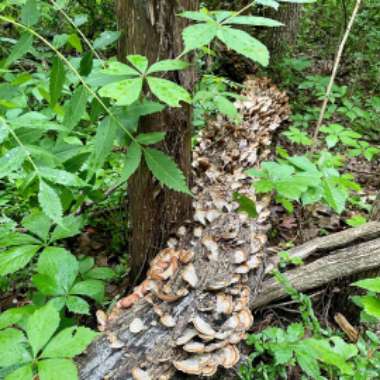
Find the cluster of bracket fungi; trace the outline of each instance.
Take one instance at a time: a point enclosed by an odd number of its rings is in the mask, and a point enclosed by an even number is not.
[[[128,326],[131,334],[142,334],[151,327],[147,324],[159,324],[165,327],[170,335],[170,347],[164,359],[178,370],[191,375],[212,376],[217,372],[218,367],[231,368],[239,362],[238,343],[242,341],[253,324],[253,317],[249,308],[250,298],[255,296],[247,285],[252,280],[259,285],[264,269],[264,248],[266,241],[265,228],[269,217],[268,200],[264,199],[257,200],[252,185],[252,179],[244,173],[247,169],[255,166],[269,156],[271,152],[269,147],[273,133],[289,115],[287,97],[265,78],[246,80],[242,98],[237,103],[242,119],[236,126],[221,117],[211,122],[200,134],[200,141],[193,154],[194,185],[192,189],[194,196],[194,219],[180,227],[175,235],[168,242],[166,246],[151,263],[147,278],[127,297],[121,300],[109,316],[99,311],[100,330],[107,331],[113,323],[126,309],[133,314],[133,309],[140,303],[149,303],[156,316],[154,321],[147,321],[137,313]],[[167,379],[172,375],[173,369],[158,377],[144,361],[131,370],[132,379]],[[239,210],[239,203],[235,201],[235,192],[244,195],[256,202],[258,217],[253,220]],[[187,307],[177,308],[179,303]]]

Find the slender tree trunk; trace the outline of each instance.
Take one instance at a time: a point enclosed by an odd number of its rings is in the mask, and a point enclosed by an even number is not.
[[[130,234],[129,241],[129,248],[131,271],[131,276],[135,281],[141,275],[150,259],[154,257],[175,228],[190,216],[191,208],[191,197],[162,188],[151,175],[144,163],[131,179],[128,188]],[[119,28],[123,33],[119,48],[119,58],[124,61],[127,54],[138,54],[145,55],[151,63],[163,59],[172,59],[177,57],[183,49],[181,33],[186,24],[185,20],[176,15],[182,11],[198,9],[198,0],[118,0],[118,16]],[[191,113],[189,105],[176,109],[171,108],[162,113],[143,118],[139,127],[139,132],[167,131],[167,138],[160,147],[174,158],[187,177],[190,178],[191,158]],[[184,72],[170,74],[169,79],[174,81],[189,89],[193,86],[194,79],[194,72],[190,70]]]

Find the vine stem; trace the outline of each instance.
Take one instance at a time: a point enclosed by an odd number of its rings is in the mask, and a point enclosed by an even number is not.
[[[96,93],[85,81],[77,70],[65,56],[57,49],[46,39],[41,35],[37,32],[30,28],[10,18],[6,17],[0,15],[0,20],[9,23],[26,31],[30,33],[36,37],[40,40],[54,52],[66,65],[72,71],[82,84],[89,93],[96,99],[105,111],[128,136],[133,141],[136,143],[143,149],[143,148],[129,131],[105,104],[102,100]]]
[[[360,7],[362,0],[356,0],[355,6],[343,37],[341,41],[336,55],[332,72],[320,112],[319,118],[317,124],[313,137],[313,142],[311,151],[312,153],[315,151],[317,143],[319,133],[326,111],[329,100],[335,80],[345,46],[353,25]]]
[[[105,68],[105,64],[102,58],[85,35],[81,30],[74,22],[70,17],[55,1],[56,0],[49,0],[50,2],[57,11],[61,13],[66,20],[71,24],[81,37],[97,59],[101,62],[102,67]]]

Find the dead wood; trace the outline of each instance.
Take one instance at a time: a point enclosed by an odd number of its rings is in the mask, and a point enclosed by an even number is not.
[[[195,182],[192,190],[195,195],[193,220],[182,226],[168,242],[168,247],[160,252],[152,262],[146,280],[130,295],[119,302],[110,315],[98,311],[98,317],[102,334],[79,360],[80,380],[170,379],[177,370],[190,374],[212,377],[219,367],[232,368],[239,360],[239,345],[254,321],[250,310],[286,296],[273,279],[263,279],[277,263],[275,259],[265,267],[265,230],[269,213],[267,200],[257,201],[258,217],[255,221],[238,212],[239,205],[234,200],[234,193],[238,192],[256,200],[250,179],[244,173],[245,169],[253,166],[268,156],[272,133],[288,115],[285,96],[264,80],[252,80],[246,83],[245,98],[239,105],[243,118],[241,125],[235,127],[221,119],[209,125],[202,133],[200,143],[194,151],[193,166]],[[374,223],[311,241],[290,251],[291,255],[307,260],[305,266],[287,272],[290,281],[298,289],[303,291],[318,287],[339,278],[380,266],[380,223]]]
[[[287,271],[286,275],[292,285],[299,291],[306,291],[320,287],[333,281],[340,278],[349,277],[353,275],[380,267],[380,223],[374,222],[365,225],[321,238],[315,239],[305,244],[295,248],[289,251],[290,256],[311,260],[307,264],[292,270]],[[251,307],[256,309],[287,296],[282,287],[272,277],[262,283],[262,290],[256,299],[252,301]],[[273,268],[273,263],[269,266]]]
[[[239,204],[234,201],[234,193],[238,192],[256,201],[254,190],[251,185],[252,179],[245,174],[245,170],[256,165],[270,154],[271,136],[289,114],[286,95],[277,90],[267,79],[248,80],[243,94],[245,98],[238,102],[243,121],[237,126],[219,118],[202,131],[199,144],[193,152],[194,196],[194,218],[181,227],[173,238],[169,239],[167,248],[161,251],[152,262],[146,280],[129,296],[119,302],[110,315],[101,312],[97,313],[103,334],[80,360],[80,376],[81,380],[122,379],[170,379],[176,369],[186,373],[207,376],[214,375],[219,367],[231,368],[239,361],[238,345],[253,322],[253,317],[249,309],[249,301],[256,296],[264,273],[264,247],[266,239],[265,230],[269,213],[267,200],[257,201],[258,217],[254,220],[239,212]]]

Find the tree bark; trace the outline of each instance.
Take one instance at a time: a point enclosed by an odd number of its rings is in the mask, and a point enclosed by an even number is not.
[[[87,354],[80,359],[80,376],[82,380],[123,379],[169,379],[177,368],[187,373],[210,375],[220,367],[228,368],[236,364],[239,357],[238,345],[254,320],[248,308],[249,301],[256,297],[264,272],[264,251],[266,223],[269,216],[268,201],[257,201],[258,213],[257,220],[239,212],[239,205],[235,200],[235,191],[255,200],[255,190],[251,185],[252,179],[245,174],[246,169],[268,158],[271,150],[266,148],[270,143],[272,133],[289,114],[286,94],[280,92],[266,79],[249,80],[243,94],[245,100],[238,104],[242,117],[242,125],[236,126],[222,120],[211,123],[203,129],[199,144],[194,148],[193,157],[195,208],[193,220],[179,228],[175,239],[171,238],[168,243],[168,248],[162,250],[152,262],[146,278],[129,296],[120,300],[109,316],[102,312],[97,313],[103,335],[89,347]],[[183,336],[188,337],[189,329],[192,336],[185,342]],[[189,363],[187,359],[194,368],[186,369]]]
[[[271,54],[271,64],[276,63],[281,56],[290,48],[295,44],[297,37],[299,28],[299,24],[302,8],[302,4],[289,4],[281,3],[281,4],[278,10],[269,10],[265,11],[265,16],[273,18],[283,23],[284,26],[277,28],[267,28],[263,30],[263,37],[262,39],[268,48]]]
[[[191,215],[191,197],[161,187],[154,179],[144,162],[130,180],[128,188],[129,220],[130,226],[129,247],[131,278],[136,281],[142,274],[147,265],[175,229],[180,224]],[[151,63],[164,59],[174,59],[182,52],[182,40],[181,33],[186,24],[185,20],[176,15],[183,10],[195,10],[198,6],[198,1],[190,0],[118,0],[118,16],[119,28],[123,33],[119,46],[119,59],[125,61],[126,54],[138,54],[145,55]],[[188,105],[175,109],[168,109],[162,113],[142,118],[138,132],[166,131],[168,135],[160,148],[173,157],[190,182],[191,164],[191,111]],[[195,73],[191,70],[184,72],[169,74],[168,78],[189,89],[193,87]]]

